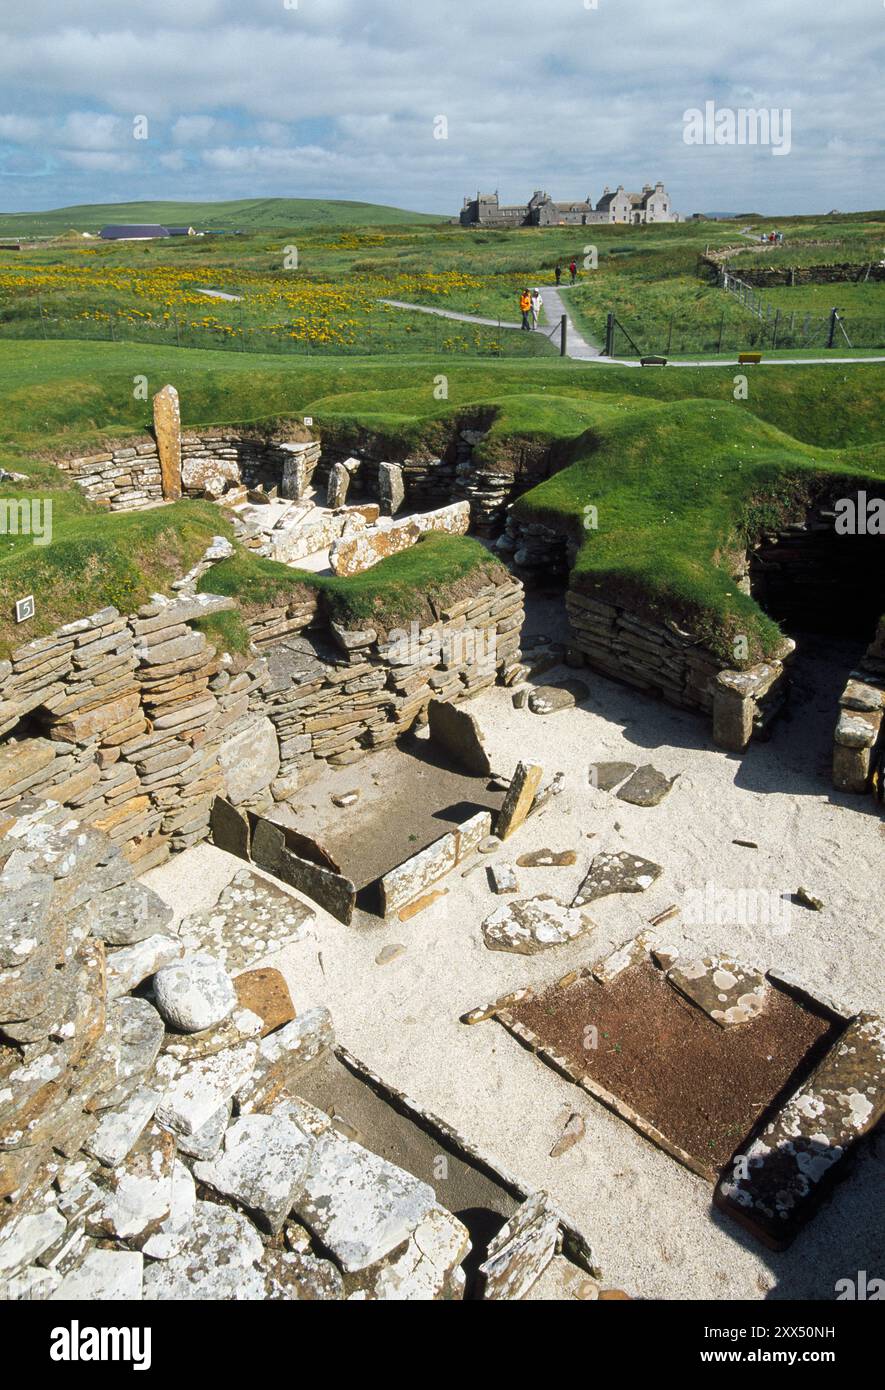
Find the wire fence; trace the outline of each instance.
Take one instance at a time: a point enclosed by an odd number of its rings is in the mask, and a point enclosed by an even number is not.
[[[550,356],[559,351],[559,323],[550,331],[519,332],[512,323],[480,324],[428,314],[400,314],[347,340],[337,337],[327,342],[318,337],[296,335],[278,326],[244,323],[195,325],[182,318],[133,320],[124,314],[104,314],[87,317],[53,314],[42,307],[38,312],[14,316],[0,312],[0,340],[64,340],[151,344],[156,346],[249,353],[308,356],[345,356],[424,354],[482,358]]]
[[[744,351],[818,351],[824,354],[830,351],[885,348],[885,323],[860,316],[844,317],[835,308],[825,315],[787,313],[751,292],[753,297],[739,300],[752,317],[740,318],[724,310],[717,318],[700,319],[693,317],[629,321],[614,313],[608,315],[605,338],[605,354],[616,357],[639,358],[650,356],[735,354]]]

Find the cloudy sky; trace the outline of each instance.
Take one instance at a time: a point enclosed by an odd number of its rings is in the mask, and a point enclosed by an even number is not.
[[[0,211],[146,198],[209,199],[273,196],[353,198],[453,214],[468,191],[498,188],[503,201],[524,201],[537,186],[560,198],[599,197],[605,183],[633,188],[662,178],[680,210],[806,212],[884,207],[885,15],[883,0],[533,0],[63,0],[4,0],[0,17]],[[790,112],[790,153],[779,157],[768,146],[685,144],[684,112],[711,101],[717,110],[748,108]]]

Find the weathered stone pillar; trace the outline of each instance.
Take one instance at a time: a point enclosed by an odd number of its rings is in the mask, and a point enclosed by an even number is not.
[[[379,464],[378,479],[378,491],[381,514],[385,516],[394,516],[402,505],[405,497],[402,467],[395,463],[383,462]]]
[[[179,397],[175,388],[167,384],[153,396],[153,422],[160,466],[163,498],[168,499],[179,499],[182,494],[181,467],[181,426]]]
[[[749,745],[761,704],[785,678],[783,664],[776,660],[757,664],[744,670],[721,670],[716,677],[713,704],[713,739],[717,745],[730,751],[741,752]]]

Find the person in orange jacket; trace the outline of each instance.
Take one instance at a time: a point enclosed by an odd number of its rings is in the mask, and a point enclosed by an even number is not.
[[[531,296],[528,288],[524,288],[520,296],[519,306],[522,316],[522,321],[521,326],[522,330],[531,331],[532,326],[531,321]]]

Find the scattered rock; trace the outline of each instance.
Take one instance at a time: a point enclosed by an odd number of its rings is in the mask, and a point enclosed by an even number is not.
[[[387,943],[375,957],[375,963],[380,966],[389,963],[403,955],[407,947],[400,943]]]
[[[535,714],[544,715],[572,707],[590,697],[590,689],[582,680],[572,679],[557,685],[543,685],[535,688],[528,700],[528,708]]]
[[[573,900],[572,907],[579,907],[597,899],[611,894],[644,891],[653,884],[663,871],[661,866],[625,851],[611,853],[603,852],[594,857],[588,873]]]
[[[502,844],[502,840],[494,835],[490,835],[483,838],[477,845],[478,852],[482,854],[491,854],[498,850]]]
[[[553,1146],[550,1152],[550,1158],[557,1158],[574,1146],[585,1135],[585,1121],[579,1113],[575,1112],[569,1116],[560,1137]]]
[[[800,886],[792,897],[795,902],[811,910],[818,911],[823,910],[824,905],[823,901],[812,894],[807,890]]]
[[[616,794],[620,800],[642,807],[650,807],[659,804],[670,791],[677,777],[668,779],[649,763],[638,768]]]
[[[571,866],[576,863],[577,856],[575,851],[554,851],[545,848],[519,856],[516,862],[519,867],[556,867]]]
[[[192,1033],[211,1028],[223,1022],[237,1005],[237,995],[228,973],[216,959],[203,955],[194,955],[165,967],[155,975],[153,983],[154,1000],[158,1011],[169,1026],[183,1032]]]
[[[518,882],[513,868],[509,865],[492,865],[489,871],[491,875],[493,889],[495,893],[500,895],[518,892]]]
[[[502,905],[483,922],[482,929],[486,946],[493,950],[505,950],[523,954],[533,954],[574,939],[588,931],[593,925],[585,915],[547,895],[538,896]]]
[[[333,804],[338,808],[343,809],[353,804],[359,799],[360,793],[358,789],[354,789],[344,793],[333,794],[331,798]]]
[[[619,761],[609,761],[591,764],[589,770],[589,781],[591,786],[598,790],[605,791],[610,791],[629,776],[636,770],[636,765],[629,762]]]

